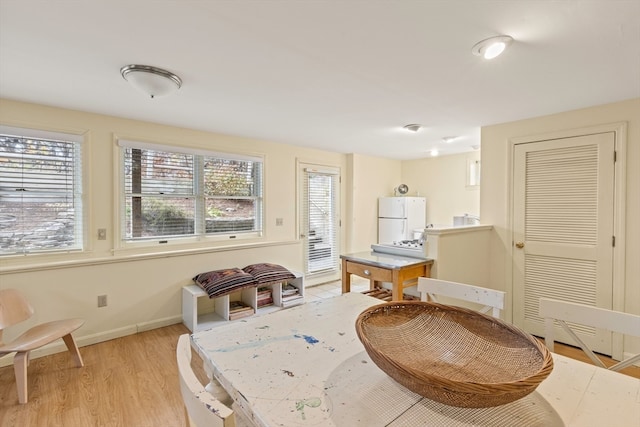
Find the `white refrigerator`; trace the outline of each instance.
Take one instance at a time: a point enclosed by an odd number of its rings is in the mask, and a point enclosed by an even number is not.
[[[423,230],[426,225],[426,199],[422,197],[380,197],[378,207],[378,244],[391,244],[403,240],[412,240],[414,230],[418,229]]]

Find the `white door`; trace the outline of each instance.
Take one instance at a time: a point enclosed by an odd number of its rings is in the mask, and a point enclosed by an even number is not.
[[[614,187],[614,166],[615,132],[606,132],[597,134],[519,144],[514,146],[513,231],[513,305],[514,323],[534,335],[544,336],[543,320],[538,315],[539,297],[547,297],[611,309],[613,285]],[[578,333],[594,350],[611,355],[611,333],[584,327]],[[558,331],[559,340],[574,344],[563,332]]]
[[[301,207],[300,226],[300,236],[303,241],[305,269],[305,275],[321,274],[337,272],[339,268],[339,230],[340,226],[339,213],[339,186],[340,178],[339,169],[306,164],[300,164]]]

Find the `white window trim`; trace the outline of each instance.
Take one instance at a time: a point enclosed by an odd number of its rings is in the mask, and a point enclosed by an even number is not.
[[[37,139],[47,139],[60,140],[80,143],[84,143],[85,139],[83,134],[66,133],[35,129],[0,125],[0,133],[16,136],[25,136]]]
[[[117,173],[114,177],[114,254],[132,251],[136,253],[152,251],[173,251],[200,247],[204,244],[223,247],[238,245],[242,240],[243,244],[263,241],[265,236],[264,223],[266,200],[265,194],[266,156],[262,155],[253,155],[207,150],[185,146],[146,142],[131,138],[118,137],[114,135],[114,162],[117,166]],[[137,148],[149,150],[191,154],[203,156],[209,156],[232,160],[240,160],[262,162],[262,211],[260,219],[262,225],[261,230],[219,235],[207,235],[203,234],[191,236],[165,238],[153,238],[134,241],[127,241],[122,238],[123,220],[121,216],[124,190],[122,177],[124,172],[123,168],[124,164],[123,160],[124,152],[123,148]]]
[[[90,166],[88,160],[91,156],[88,131],[78,129],[68,130],[64,129],[52,130],[46,130],[47,126],[29,125],[21,125],[15,126],[0,124],[0,133],[15,136],[27,137],[37,139],[57,140],[73,142],[81,145],[80,159],[78,160],[81,170],[78,179],[81,189],[81,206],[79,214],[81,225],[77,232],[81,234],[77,238],[79,247],[46,251],[36,251],[23,253],[3,254],[4,259],[19,257],[24,258],[25,256],[31,258],[36,257],[41,260],[56,259],[67,254],[89,253],[92,249],[92,244],[89,233],[91,226],[90,206],[89,175]]]
[[[166,145],[144,142],[139,142],[132,140],[122,139],[118,139],[116,144],[120,147],[129,148],[134,148],[147,150],[191,154],[195,155],[215,157],[228,160],[239,160],[259,162],[264,162],[264,157],[247,155],[243,154],[229,153],[191,148],[190,147]]]

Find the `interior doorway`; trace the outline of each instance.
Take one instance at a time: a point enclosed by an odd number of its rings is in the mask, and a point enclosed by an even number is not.
[[[615,294],[622,295],[624,290],[622,280],[616,284],[622,289],[614,289],[616,218],[616,193],[616,157],[617,131],[603,131],[561,137],[534,139],[515,143],[513,151],[513,193],[512,198],[513,244],[513,322],[536,336],[544,336],[544,322],[538,315],[539,297],[547,297],[615,310]],[[577,333],[596,351],[609,355],[622,354],[614,349],[611,333],[584,327]],[[563,331],[558,330],[559,341],[574,344]]]

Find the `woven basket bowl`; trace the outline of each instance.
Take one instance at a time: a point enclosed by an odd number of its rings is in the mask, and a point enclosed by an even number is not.
[[[531,393],[553,370],[553,362],[550,352],[536,338],[498,319],[465,308],[418,301],[403,301],[380,304],[369,308],[361,313],[356,321],[356,331],[367,352],[376,365],[396,381],[412,391],[425,397],[451,406],[473,408],[498,406],[517,400]]]

